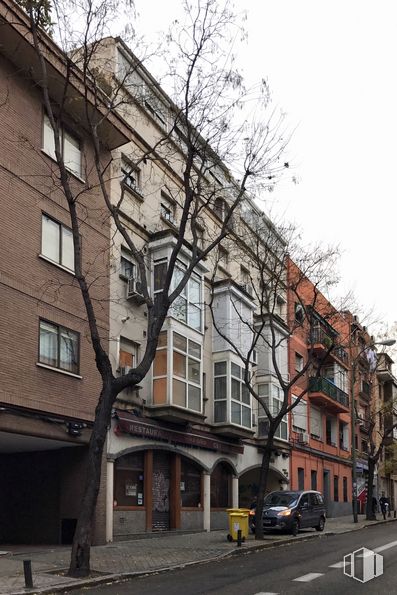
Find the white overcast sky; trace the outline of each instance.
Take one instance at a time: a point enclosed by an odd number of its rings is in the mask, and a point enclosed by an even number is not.
[[[275,101],[286,113],[291,129],[298,126],[289,148],[299,185],[284,183],[269,197],[275,210],[300,226],[307,241],[338,244],[342,251],[340,266],[343,293],[352,289],[365,313],[375,307],[377,317],[390,324],[397,320],[395,259],[397,230],[396,213],[397,65],[397,2],[392,0],[236,0],[236,8],[247,11],[248,42],[240,54],[240,62],[248,79],[253,82],[265,76],[269,81]],[[138,14],[138,32],[153,35],[166,29],[170,21],[177,17],[181,4],[178,0],[159,1],[135,0]]]

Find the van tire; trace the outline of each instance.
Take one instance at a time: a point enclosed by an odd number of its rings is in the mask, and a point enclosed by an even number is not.
[[[325,526],[325,521],[324,517],[321,517],[319,523],[315,528],[318,532],[322,532],[324,530]]]
[[[297,536],[299,531],[299,521],[296,519],[295,518],[292,522],[291,532],[293,536]]]

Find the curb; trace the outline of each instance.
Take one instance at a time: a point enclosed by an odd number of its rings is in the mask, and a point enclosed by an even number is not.
[[[387,520],[373,521],[359,527],[354,527],[341,531],[328,531],[305,534],[300,537],[292,537],[284,540],[274,541],[267,543],[259,543],[248,548],[243,546],[208,558],[187,562],[177,564],[155,569],[142,571],[128,572],[113,574],[108,574],[93,578],[77,579],[72,583],[52,586],[35,589],[25,589],[9,593],[9,595],[51,595],[55,593],[66,593],[78,589],[89,587],[95,588],[97,586],[107,583],[123,582],[129,579],[141,576],[156,574],[184,568],[195,565],[218,561],[230,557],[257,552],[263,550],[286,546],[302,541],[307,541],[313,539],[349,533],[354,531],[392,522],[397,521],[397,517]]]

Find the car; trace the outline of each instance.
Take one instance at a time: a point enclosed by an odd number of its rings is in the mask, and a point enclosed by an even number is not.
[[[277,491],[269,493],[265,498],[262,518],[264,530],[280,530],[288,532],[296,536],[301,528],[314,528],[318,531],[324,531],[326,520],[326,510],[323,497],[319,491],[308,490],[310,491]],[[250,531],[255,532],[255,526],[256,504],[252,504],[249,516]]]

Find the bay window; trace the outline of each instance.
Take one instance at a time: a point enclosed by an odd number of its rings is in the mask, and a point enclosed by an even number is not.
[[[244,369],[233,362],[229,361],[222,361],[214,363],[214,423],[230,423],[248,428],[251,428],[251,419],[252,415],[251,404],[251,399],[249,391],[243,380]]]
[[[264,383],[258,385],[258,394],[262,402],[265,403],[273,417],[279,413],[282,407],[284,397],[282,389],[277,385],[273,383]],[[262,405],[258,404],[258,435],[261,437],[266,435],[269,421],[264,408]],[[275,437],[285,440],[288,440],[288,427],[287,416],[284,416],[281,421],[275,433]]]

